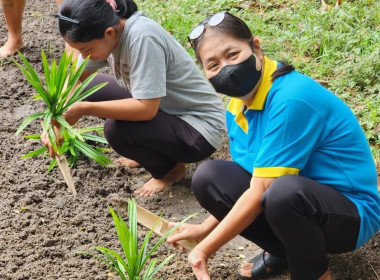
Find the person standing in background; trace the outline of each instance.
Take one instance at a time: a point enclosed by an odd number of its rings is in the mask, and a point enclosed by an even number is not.
[[[22,37],[22,20],[25,7],[26,3],[26,0],[2,0],[1,3],[5,20],[7,26],[8,32],[8,38],[4,45],[0,49],[0,58],[8,57],[13,55],[24,47],[24,43]],[[72,52],[74,50],[66,44],[65,48],[68,53]],[[57,7],[61,4],[62,0],[57,0]],[[75,51],[73,58],[77,58],[77,54]]]

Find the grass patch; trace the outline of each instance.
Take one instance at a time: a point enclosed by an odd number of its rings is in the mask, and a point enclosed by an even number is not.
[[[334,8],[328,11],[321,11],[320,1],[261,0],[253,1],[231,0],[200,1],[192,0],[168,0],[162,1],[136,0],[139,7],[144,13],[164,26],[187,50],[194,58],[194,54],[187,41],[187,35],[192,28],[207,16],[222,10],[227,10],[237,15],[247,22],[253,33],[259,35],[264,52],[268,57],[278,60],[284,60],[294,65],[297,70],[314,78],[325,82],[328,88],[339,96],[353,110],[360,122],[370,143],[373,155],[379,168],[380,162],[380,133],[376,128],[380,122],[380,99],[379,94],[380,84],[380,7],[377,0],[345,0],[339,8]]]

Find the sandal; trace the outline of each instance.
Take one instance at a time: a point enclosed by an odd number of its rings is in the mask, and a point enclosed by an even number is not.
[[[262,252],[261,254],[257,255],[247,262],[254,264],[251,271],[251,277],[246,277],[240,274],[240,270],[239,273],[241,279],[248,280],[256,280],[264,278],[270,275],[278,272],[283,268],[286,266],[287,262],[286,260],[273,256],[266,252]]]

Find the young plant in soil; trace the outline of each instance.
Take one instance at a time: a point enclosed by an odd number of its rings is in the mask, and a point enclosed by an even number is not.
[[[100,256],[87,252],[76,252],[79,254],[89,255],[98,259],[105,263],[109,267],[123,280],[152,280],[157,279],[153,277],[161,268],[167,264],[174,254],[167,257],[158,264],[158,259],[156,258],[150,259],[152,255],[173,232],[194,215],[191,215],[183,220],[161,237],[157,243],[148,251],[149,240],[154,230],[154,227],[147,233],[139,249],[138,244],[137,221],[137,211],[136,204],[134,199],[129,199],[128,204],[129,228],[120,215],[117,215],[111,207],[109,208],[112,215],[116,230],[124,255],[123,257],[113,250],[105,247],[97,246],[90,248],[96,250],[104,256]],[[157,224],[160,223],[158,219]]]
[[[65,129],[63,136],[63,141],[61,145],[61,152],[67,156],[67,162],[69,167],[73,167],[77,162],[81,154],[87,155],[89,157],[94,157],[95,161],[104,166],[111,163],[111,160],[102,154],[102,152],[110,150],[106,148],[93,147],[88,143],[81,140],[75,135],[71,134]],[[88,134],[91,132],[103,133],[103,126],[97,126],[95,127],[89,127],[81,129],[78,131],[82,138],[87,141],[100,143],[104,144],[108,144],[107,140],[103,137],[98,135]],[[41,155],[48,155],[48,151],[46,146],[43,146],[21,157],[21,159],[29,158]],[[41,134],[37,134],[35,135],[28,135],[24,137],[31,140],[41,140]],[[53,157],[47,171],[50,172],[57,164],[57,160]]]
[[[34,113],[26,118],[16,132],[16,135],[26,128],[30,123],[38,119],[42,119],[43,132],[49,139],[55,154],[56,154],[53,164],[57,163],[70,190],[75,196],[76,192],[67,162],[64,154],[69,151],[76,156],[78,150],[90,158],[104,165],[111,162],[107,158],[98,151],[85,143],[85,139],[81,133],[75,129],[67,122],[63,116],[67,109],[75,103],[84,99],[107,84],[103,83],[86,90],[86,88],[96,75],[96,72],[90,76],[80,84],[79,79],[88,61],[88,57],[77,69],[77,60],[72,61],[72,54],[68,55],[64,52],[59,62],[54,59],[50,66],[42,49],[41,55],[44,74],[44,83],[39,77],[36,72],[23,54],[19,54],[24,66],[14,60],[14,61],[24,74],[28,82],[34,87],[37,92],[37,98],[41,98],[46,103],[46,110],[42,112]],[[40,149],[39,152],[44,151]]]

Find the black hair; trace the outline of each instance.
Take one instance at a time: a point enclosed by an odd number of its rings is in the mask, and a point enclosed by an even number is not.
[[[276,69],[272,74],[272,82],[273,82],[278,78],[281,76],[285,75],[295,70],[295,67],[293,65],[289,64],[288,63],[283,61],[279,61],[281,65],[281,66]]]
[[[202,21],[199,25],[204,25],[205,30],[202,35],[192,41],[193,47],[195,51],[198,61],[201,61],[197,51],[199,47],[202,42],[203,34],[209,29],[217,33],[224,34],[234,37],[241,40],[245,40],[253,49],[253,36],[248,26],[241,20],[237,17],[227,12],[224,14],[224,18],[222,22],[215,26],[209,26],[208,22],[211,17],[208,17]]]
[[[207,23],[210,18],[209,16],[199,24],[204,26],[205,29],[202,35],[192,41],[192,44],[195,51],[196,56],[199,62],[202,62],[198,54],[198,48],[202,42],[203,34],[209,29],[215,32],[222,34],[227,35],[236,39],[246,41],[251,47],[253,51],[254,49],[253,35],[246,23],[236,16],[229,13],[225,13],[224,19],[219,25],[211,26]],[[281,61],[281,66],[275,70],[275,71],[272,75],[272,81],[276,80],[279,77],[295,70],[294,66],[287,63]]]
[[[120,19],[123,18],[127,19],[138,10],[136,3],[132,0],[114,0],[117,6],[116,12],[106,0],[66,0],[61,4],[59,14],[78,22],[72,22],[58,18],[58,28],[61,36],[73,42],[87,42],[96,39],[100,39],[104,37],[104,33],[107,28],[116,26],[120,23]]]

